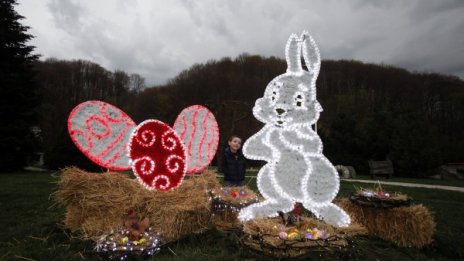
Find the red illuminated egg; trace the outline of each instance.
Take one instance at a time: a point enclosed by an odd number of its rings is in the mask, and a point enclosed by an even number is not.
[[[184,109],[178,116],[175,121],[173,128],[179,136],[185,146],[187,153],[187,174],[197,173],[207,168],[211,161],[215,155],[217,149],[219,138],[219,131],[217,122],[213,114],[205,107],[198,105],[194,105]]]
[[[68,118],[68,131],[72,140],[79,149],[90,159],[97,164],[106,168],[114,170],[123,170],[130,169],[130,161],[129,161],[127,144],[130,138],[132,132],[136,125],[131,118],[122,111],[116,107],[107,103],[99,101],[88,101],[80,104],[73,109]]]
[[[169,190],[175,188],[181,184],[186,172],[186,154],[182,142],[174,130],[169,126],[161,121],[153,120],[147,120],[138,125],[133,133],[129,143],[129,156],[131,160],[132,169],[139,182],[147,188],[151,190]]]

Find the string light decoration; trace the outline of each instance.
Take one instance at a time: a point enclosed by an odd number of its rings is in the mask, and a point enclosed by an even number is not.
[[[339,190],[339,179],[336,169],[322,153],[322,141],[312,127],[318,120],[322,107],[316,99],[316,81],[320,68],[321,62],[319,50],[314,40],[307,32],[303,32],[300,38],[293,33],[289,38],[285,50],[287,65],[287,72],[273,79],[267,86],[263,97],[257,100],[253,109],[253,113],[256,119],[266,124],[263,128],[247,140],[243,147],[243,153],[248,158],[256,160],[263,160],[268,163],[260,169],[257,178],[257,186],[265,200],[242,209],[239,214],[239,218],[244,221],[259,217],[274,217],[278,215],[278,211],[287,212],[292,210],[295,202],[300,202],[317,217],[334,226],[348,226],[351,222],[348,214],[332,202]],[[301,63],[301,53],[308,69],[304,70]]]
[[[177,133],[184,144],[187,151],[187,174],[199,173],[206,168],[214,157],[218,146],[219,138],[219,130],[217,122],[213,114],[206,108],[200,105],[194,105],[184,109],[178,116],[175,121],[173,128]]]
[[[146,120],[137,126],[133,132],[129,142],[129,156],[131,160],[132,170],[140,183],[150,190],[170,190],[179,186],[184,178],[186,171],[186,152],[180,139],[172,128],[163,122],[155,120]]]
[[[136,126],[132,119],[119,109],[113,105],[100,101],[92,101],[84,102],[76,106],[71,112],[68,118],[68,131],[71,138],[75,145],[90,159],[97,164],[106,168],[113,170],[125,170],[130,169],[130,160],[128,156],[127,145],[132,132]]]
[[[117,232],[102,236],[97,242],[95,249],[97,253],[107,254],[110,260],[126,260],[131,257],[138,256],[145,258],[148,258],[159,252],[161,244],[160,234],[149,228],[148,230],[142,233],[139,239],[135,240],[129,240],[129,229],[124,229]]]
[[[77,147],[90,159],[99,165],[112,170],[126,170],[132,168],[139,182],[149,189],[170,190],[180,185],[186,173],[198,173],[206,168],[214,157],[217,149],[219,138],[219,131],[217,122],[213,114],[206,108],[200,105],[194,105],[184,109],[177,118],[174,125],[174,129],[159,120],[148,120],[137,126],[130,117],[116,107],[101,101],[88,101],[78,105],[73,109],[68,118],[68,130],[71,138]]]

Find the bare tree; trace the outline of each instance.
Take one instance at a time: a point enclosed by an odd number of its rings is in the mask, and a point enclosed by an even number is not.
[[[135,94],[137,94],[146,87],[145,82],[145,78],[144,78],[138,74],[135,73],[130,75],[129,88],[129,90]]]

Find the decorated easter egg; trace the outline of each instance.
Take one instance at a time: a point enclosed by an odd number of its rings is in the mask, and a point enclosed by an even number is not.
[[[185,146],[187,153],[187,174],[197,173],[203,170],[208,166],[215,155],[219,140],[219,131],[217,122],[213,114],[206,108],[200,105],[194,105],[184,109],[177,117],[174,124],[174,129],[179,136]]]
[[[157,120],[147,120],[138,125],[132,134],[129,144],[129,156],[131,160],[131,166],[134,173],[140,183],[150,190],[170,190],[180,185],[186,173],[186,152],[180,139],[174,130],[166,124]]]
[[[305,238],[308,240],[312,240],[313,238],[313,236],[311,232],[307,232],[306,234],[305,232]]]
[[[86,101],[75,107],[71,112],[68,118],[68,131],[71,138],[75,145],[90,159],[97,164],[106,168],[114,170],[123,170],[130,169],[130,161],[128,155],[128,151],[127,144],[130,138],[132,132],[136,125],[133,120],[117,107],[101,101]]]
[[[288,234],[287,233],[282,231],[282,232],[279,233],[279,238],[283,239],[287,239],[288,238]]]
[[[299,232],[290,232],[292,233],[288,234],[288,239],[293,240],[295,240],[300,239],[300,236]]]

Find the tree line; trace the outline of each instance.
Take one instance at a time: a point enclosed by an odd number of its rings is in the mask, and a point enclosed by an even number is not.
[[[408,176],[424,176],[436,173],[437,167],[444,163],[462,161],[464,153],[464,141],[462,131],[464,127],[464,82],[457,77],[426,73],[412,73],[402,69],[384,65],[367,64],[357,61],[343,60],[339,61],[323,61],[317,83],[317,98],[324,109],[317,126],[325,147],[324,153],[334,164],[353,165],[359,172],[368,173],[367,159],[379,160],[392,159],[397,175]],[[263,125],[252,116],[252,108],[256,99],[262,96],[268,82],[285,71],[286,65],[284,60],[273,57],[264,57],[244,54],[234,59],[226,58],[195,65],[179,74],[165,85],[147,89],[137,95],[135,103],[142,108],[151,108],[157,112],[159,117],[171,123],[181,108],[193,104],[201,104],[207,107],[216,115],[221,131],[221,144],[225,144],[228,137],[232,134],[238,134],[245,139],[257,132]],[[144,112],[133,111],[141,119],[149,117],[148,109]]]
[[[41,149],[44,154],[44,159],[47,166],[54,169],[70,165],[82,165],[93,169],[97,168],[78,151],[74,147],[68,135],[67,126],[67,119],[72,109],[81,102],[92,100],[100,100],[114,105],[125,111],[130,111],[137,93],[146,86],[144,78],[137,74],[129,74],[120,70],[112,72],[95,63],[82,60],[69,61],[54,59],[46,59],[48,60],[35,62],[36,78],[40,86],[41,104],[36,108],[39,114],[39,124],[41,132]]]
[[[255,100],[263,95],[266,85],[275,77],[285,72],[287,63],[279,58],[243,54],[235,58],[227,57],[192,66],[162,85],[146,88],[144,78],[137,74],[130,74],[120,70],[110,71],[91,61],[47,59],[39,62],[38,55],[31,54],[35,48],[26,44],[33,37],[26,32],[28,28],[17,22],[23,18],[14,11],[15,0],[0,0],[1,17],[0,48],[1,114],[0,139],[2,172],[22,168],[36,151],[44,152],[46,166],[53,169],[74,165],[89,169],[99,168],[82,155],[72,143],[67,132],[67,118],[71,110],[80,103],[89,100],[101,100],[112,104],[122,109],[138,123],[147,119],[157,119],[172,125],[182,108],[195,104],[200,104],[210,109],[216,117],[221,131],[220,144],[217,155],[219,157],[228,137],[233,134],[239,135],[245,140],[261,128],[262,124],[252,116],[252,110]],[[363,174],[368,171],[367,160],[392,159],[397,175],[418,177],[433,174],[442,163],[463,161],[464,149],[464,82],[456,77],[430,73],[412,73],[400,68],[346,60],[336,61],[327,60],[322,62],[320,75],[317,80],[317,98],[324,109],[317,125],[317,130],[324,143],[324,154],[335,164],[350,165]],[[256,165],[261,162],[249,162]]]
[[[392,159],[397,175],[408,176],[423,176],[435,173],[438,166],[444,163],[462,160],[464,144],[461,130],[464,129],[464,83],[456,77],[435,74],[411,73],[406,70],[383,65],[365,64],[360,61],[323,61],[317,84],[317,97],[324,110],[316,127],[325,145],[324,154],[335,164],[352,165],[360,172],[366,173],[368,169],[367,160],[372,159],[377,160]],[[129,75],[122,71],[109,72],[97,64],[86,61],[65,61],[50,59],[35,64],[42,93],[42,101],[40,107],[40,124],[43,134],[43,147],[47,164],[54,168],[63,167],[70,164],[92,166],[71,143],[66,130],[66,120],[73,107],[86,100],[95,99],[111,103],[124,110],[138,123],[147,119],[157,119],[172,125],[182,108],[195,104],[200,104],[210,109],[216,117],[221,131],[221,139],[218,156],[230,135],[237,134],[245,140],[259,130],[263,125],[252,116],[252,108],[256,99],[262,96],[267,83],[286,69],[285,61],[275,57],[264,57],[244,54],[234,58],[225,58],[194,65],[163,85],[142,89],[144,79],[138,75]],[[260,165],[259,161],[249,163]]]

